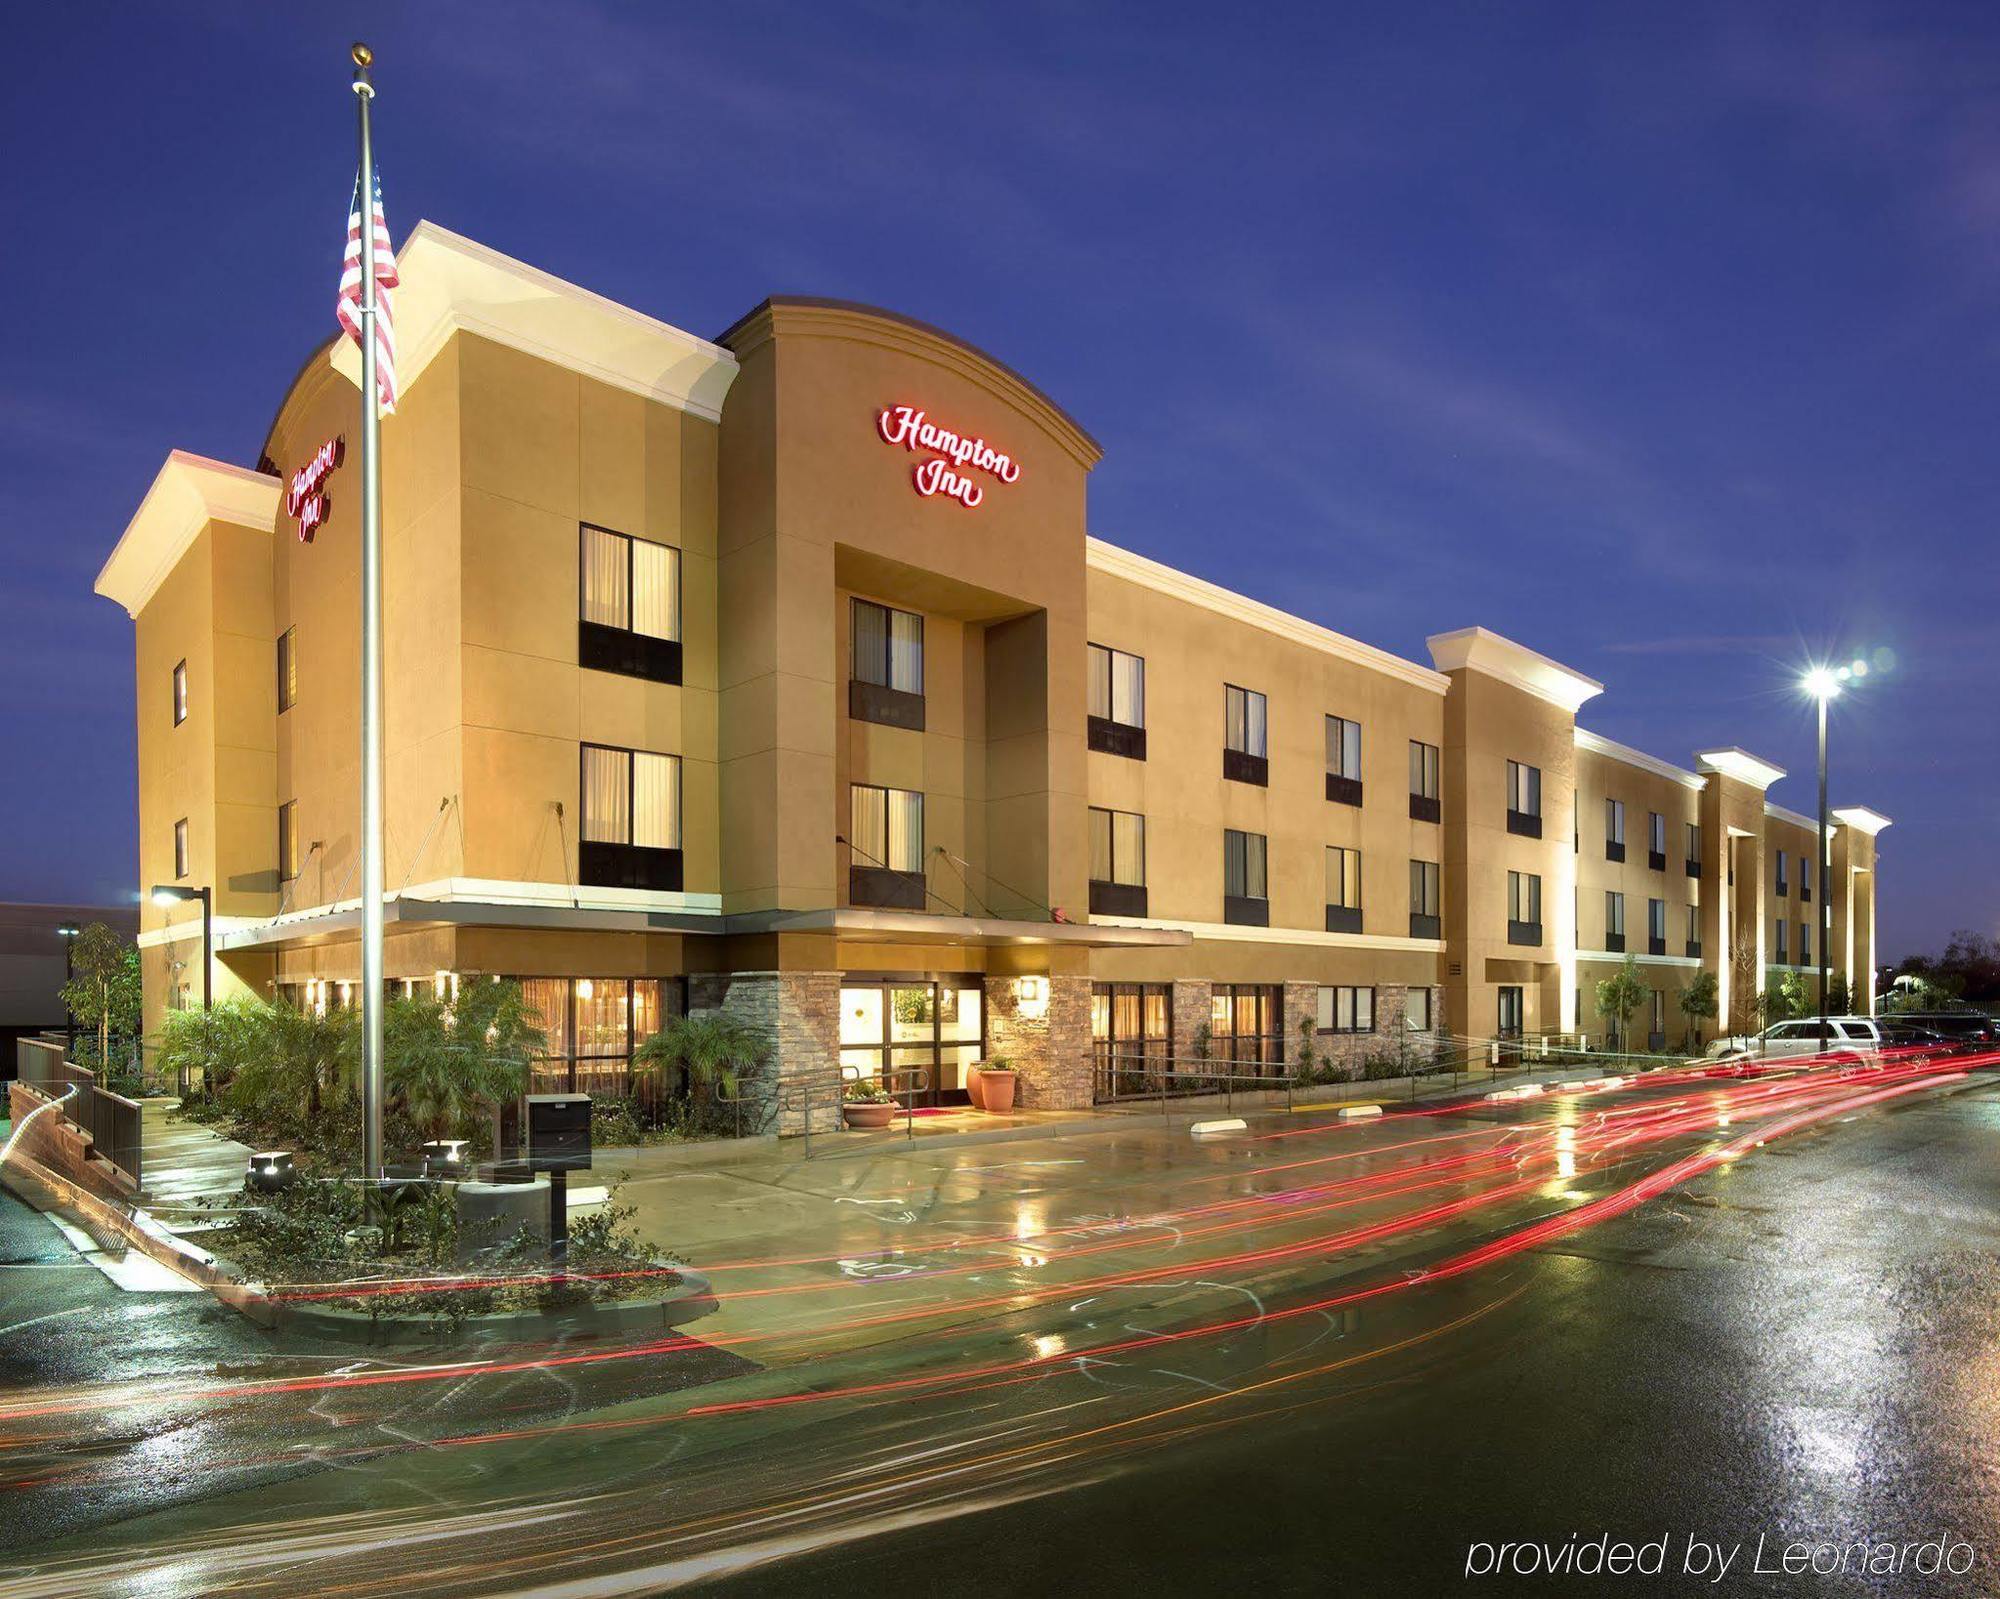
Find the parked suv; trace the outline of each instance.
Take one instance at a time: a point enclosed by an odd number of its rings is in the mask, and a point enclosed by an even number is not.
[[[1904,1017],[1839,1016],[1827,1018],[1827,1050],[1830,1055],[1869,1057],[1884,1050],[1930,1046],[1941,1049],[1952,1047],[1952,1040],[1941,1033]],[[1808,1057],[1820,1053],[1820,1022],[1818,1017],[1780,1022],[1755,1035],[1733,1037],[1712,1057],[1726,1060],[1749,1058],[1772,1060]]]
[[[1909,1025],[1938,1034],[1955,1046],[1965,1049],[1991,1049],[2000,1044],[2000,1020],[1981,1012],[1899,1013],[1882,1018],[1885,1024]]]

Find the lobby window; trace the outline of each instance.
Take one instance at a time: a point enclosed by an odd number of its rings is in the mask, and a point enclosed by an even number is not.
[[[1224,922],[1265,927],[1269,922],[1266,865],[1267,841],[1265,835],[1230,829],[1224,831]]]
[[[1667,917],[1666,903],[1663,899],[1648,898],[1648,934],[1649,954],[1664,955],[1666,951],[1667,933],[1666,929]]]
[[[581,553],[579,660],[583,667],[669,683],[681,683],[681,551],[671,546],[586,525],[580,527]]]
[[[1277,1066],[1284,1058],[1283,986],[1279,985],[1247,984],[1215,984],[1211,991],[1210,1035],[1213,1058],[1225,1065]]]
[[[277,708],[280,715],[292,708],[297,700],[296,627],[285,629],[276,642]]]
[[[1325,852],[1326,887],[1325,916],[1325,931],[1359,933],[1362,929],[1362,863],[1360,850],[1330,845]]]
[[[1265,786],[1268,782],[1266,697],[1260,692],[1225,685],[1225,744],[1223,770],[1226,779]]]
[[[1648,847],[1648,865],[1651,870],[1664,871],[1666,866],[1666,819],[1661,813],[1651,812],[1649,816]]]
[[[1508,943],[1520,945],[1539,945],[1542,941],[1542,879],[1539,874],[1508,871]]]
[[[1165,1070],[1170,1052],[1171,989],[1168,984],[1098,983],[1092,985],[1092,1039],[1096,1097],[1100,1100],[1116,1099],[1121,1093],[1144,1093],[1151,1074]]]
[[[1775,855],[1775,894],[1781,898],[1788,894],[1787,859],[1785,850],[1779,849]]]
[[[1606,891],[1604,898],[1604,949],[1613,953],[1621,953],[1625,948],[1625,899],[1622,892]]]
[[[850,788],[849,898],[852,905],[922,911],[926,906],[924,810],[924,795],[920,792],[857,783]]]
[[[1605,816],[1606,826],[1605,843],[1607,860],[1622,863],[1625,859],[1625,808],[1622,801],[1607,798],[1605,804]]]
[[[1775,963],[1781,965],[1789,964],[1787,937],[1787,921],[1781,916],[1776,919],[1774,932],[1775,952]]]
[[[1138,760],[1146,759],[1145,686],[1145,663],[1142,657],[1094,643],[1087,646],[1088,702],[1088,747],[1093,750]]]
[[[290,883],[298,877],[300,868],[296,819],[296,799],[280,804],[277,811],[278,875],[280,883]]]
[[[1145,816],[1093,806],[1088,812],[1090,835],[1089,897],[1091,914],[1138,916],[1147,915],[1145,843]]]
[[[520,977],[524,1000],[537,1014],[546,1039],[546,1052],[531,1061],[529,1092],[585,1092],[622,1097],[635,1091],[629,1075],[630,1053],[660,1030],[665,1020],[686,1014],[684,978],[552,978]],[[690,1091],[684,1068],[661,1084],[670,1094],[683,1095]]]
[[[1362,803],[1363,792],[1361,770],[1362,729],[1360,723],[1329,714],[1325,719],[1326,757],[1326,797],[1328,801],[1358,806]]]
[[[581,822],[579,852],[579,884],[669,892],[682,889],[680,762],[679,756],[589,744],[580,747]]]
[[[177,880],[187,877],[189,871],[189,849],[188,820],[184,817],[173,824],[172,843],[173,877]]]
[[[1441,820],[1439,751],[1438,747],[1413,739],[1409,744],[1409,816],[1414,820],[1437,822]]]
[[[852,719],[920,731],[924,728],[924,629],[922,616],[855,597],[850,605],[851,631],[849,714]]]
[[[1440,884],[1440,866],[1437,862],[1412,859],[1410,863],[1410,936],[1433,939],[1441,937]]]
[[[1375,991],[1374,987],[1333,986],[1321,985],[1317,991],[1317,1031],[1324,1033],[1372,1033],[1375,1029]]]
[[[171,683],[172,711],[173,724],[177,726],[184,722],[188,713],[188,681],[186,660],[182,660],[173,667]]]
[[[1427,986],[1410,988],[1406,991],[1404,1021],[1407,1030],[1419,1032],[1430,1032],[1434,1026],[1433,991]]]
[[[1507,832],[1536,839],[1542,837],[1542,774],[1538,767],[1511,760],[1507,762]]]

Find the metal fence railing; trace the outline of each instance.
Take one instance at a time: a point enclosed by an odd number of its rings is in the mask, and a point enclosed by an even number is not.
[[[62,1100],[60,1117],[92,1141],[91,1153],[119,1169],[136,1189],[141,1183],[143,1164],[142,1108],[138,1102],[100,1087],[93,1072],[66,1061],[60,1042],[23,1038],[17,1041],[17,1080],[49,1100]]]

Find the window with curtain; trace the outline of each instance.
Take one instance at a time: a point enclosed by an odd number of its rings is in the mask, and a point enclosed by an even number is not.
[[[1430,1031],[1433,1025],[1433,994],[1429,987],[1412,987],[1406,991],[1404,1021],[1407,1028],[1413,1031]]]
[[[630,845],[659,849],[681,848],[680,763],[679,756],[594,745],[583,745],[581,778],[582,804],[581,838],[586,842]]]
[[[1648,910],[1649,940],[1664,942],[1666,935],[1666,902],[1661,899],[1648,899]]]
[[[1267,899],[1266,852],[1267,843],[1265,835],[1233,830],[1225,830],[1225,895],[1232,898]]]
[[[1542,918],[1542,877],[1538,874],[1509,871],[1508,876],[1509,904],[1509,920],[1522,923],[1539,923]]]
[[[173,845],[173,876],[177,879],[187,877],[189,869],[188,819],[181,819],[174,822],[172,835]]]
[[[1144,658],[1097,644],[1088,646],[1089,714],[1128,727],[1143,728],[1145,724]]]
[[[1623,802],[1612,799],[1606,799],[1606,843],[1622,845],[1625,841],[1625,808]]]
[[[1690,822],[1686,824],[1686,861],[1699,863],[1701,857],[1701,834],[1699,824]]]
[[[1411,859],[1410,864],[1410,911],[1414,915],[1436,918],[1440,913],[1440,863]]]
[[[581,617],[588,623],[670,641],[679,640],[681,619],[680,551],[674,547],[585,525],[582,529]]]
[[[1416,797],[1435,800],[1439,797],[1439,749],[1424,742],[1412,740],[1409,745],[1410,793]]]
[[[279,713],[287,712],[297,701],[296,627],[285,629],[277,640],[276,653],[278,708]]]
[[[1145,817],[1141,814],[1093,807],[1089,809],[1090,841],[1090,881],[1135,886],[1145,886]]]
[[[1230,750],[1262,758],[1267,756],[1266,699],[1263,693],[1226,684],[1226,747]]]
[[[852,600],[851,674],[854,680],[911,694],[923,693],[923,617],[858,598]]]
[[[1325,718],[1326,770],[1333,775],[1358,780],[1362,777],[1361,762],[1361,724],[1331,714]]]
[[[1344,1033],[1369,1033],[1374,1031],[1375,989],[1368,987],[1322,985],[1317,989],[1317,1031]]]
[[[1541,813],[1541,772],[1538,767],[1511,760],[1507,762],[1508,808],[1521,815],[1539,817]]]
[[[189,710],[187,662],[183,660],[176,664],[172,670],[171,692],[172,696],[172,719],[174,724],[178,725],[186,719]]]
[[[1651,854],[1665,856],[1666,818],[1660,813],[1649,813],[1649,850]]]
[[[910,873],[922,873],[924,852],[923,793],[856,783],[851,786],[849,842],[853,865]]]
[[[1624,896],[1622,892],[1607,891],[1605,895],[1605,930],[1607,937],[1622,937],[1625,931]]]
[[[1325,852],[1326,874],[1326,904],[1330,907],[1359,910],[1361,906],[1361,854],[1360,850],[1330,845]]]
[[[290,882],[298,876],[300,867],[295,817],[296,800],[285,802],[278,807],[278,873],[281,882]]]

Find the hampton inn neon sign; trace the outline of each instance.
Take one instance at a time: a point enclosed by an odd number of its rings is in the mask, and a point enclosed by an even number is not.
[[[298,521],[300,541],[311,542],[318,528],[325,523],[330,513],[330,499],[325,490],[326,479],[344,463],[344,436],[337,436],[322,444],[312,457],[290,477],[287,494],[287,513]]]
[[[924,410],[906,405],[885,407],[878,415],[877,429],[885,443],[927,456],[912,469],[914,491],[925,497],[943,495],[970,509],[981,504],[986,488],[966,472],[967,467],[979,470],[1007,485],[1016,482],[1022,473],[1020,463],[979,437],[968,436],[931,421]]]

